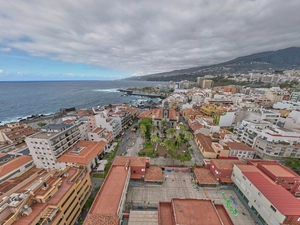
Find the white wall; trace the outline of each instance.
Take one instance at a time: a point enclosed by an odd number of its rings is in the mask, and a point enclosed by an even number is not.
[[[221,115],[220,117],[219,124],[220,127],[228,127],[232,126],[233,121],[234,123],[235,116],[235,112],[226,112],[226,114],[225,115]]]

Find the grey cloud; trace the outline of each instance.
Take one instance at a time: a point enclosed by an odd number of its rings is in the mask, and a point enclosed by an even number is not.
[[[224,0],[215,1],[201,0],[137,1],[133,0],[123,1],[27,1],[15,0],[0,3],[0,15],[5,15],[0,17],[0,45],[6,49],[15,48],[25,51],[33,56],[46,57],[56,60],[96,65],[104,68],[115,69],[132,72],[132,74],[143,74],[217,63],[240,56],[261,51],[272,50],[293,46],[300,46],[300,20],[298,14],[300,7],[300,0],[291,0],[287,2],[279,0],[262,0],[258,1]]]

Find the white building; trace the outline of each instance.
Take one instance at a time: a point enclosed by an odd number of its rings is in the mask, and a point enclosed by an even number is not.
[[[34,161],[36,167],[41,168],[60,168],[60,166],[56,163],[56,159],[59,157],[76,144],[80,139],[80,132],[77,125],[69,124],[50,124],[43,127],[40,132],[32,135],[26,138],[26,143],[29,149]]]
[[[295,110],[300,109],[300,103],[298,103],[291,101],[281,101],[283,102],[278,102],[273,105],[273,108],[276,109],[280,109]]]
[[[284,128],[292,130],[297,129],[299,130],[300,128],[300,111],[294,111],[290,112],[288,116],[285,120]]]
[[[109,131],[112,131],[115,138],[122,133],[122,130],[121,119],[117,117],[103,117],[103,115],[101,114],[96,114],[98,115],[89,116],[88,119],[89,127],[90,131],[91,131],[99,127],[101,127],[105,128]]]
[[[257,220],[261,224],[279,225],[282,224],[299,224],[300,218],[300,203],[298,199],[290,193],[282,186],[277,184],[268,177],[255,166],[253,165],[234,165],[231,178],[234,183],[234,190],[242,201],[248,210]]]

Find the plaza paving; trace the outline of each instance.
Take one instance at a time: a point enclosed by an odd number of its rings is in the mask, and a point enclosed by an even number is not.
[[[227,211],[230,216],[235,224],[239,224],[252,225],[256,224],[251,217],[249,212],[245,208],[239,200],[235,193],[232,189],[206,188],[201,187],[197,188],[197,187],[191,180],[190,173],[177,172],[171,171],[173,172],[164,172],[164,176],[165,182],[161,185],[153,185],[141,183],[140,185],[129,186],[127,194],[126,203],[127,211],[130,207],[135,209],[138,208],[148,209],[157,207],[159,201],[171,201],[172,198],[196,198],[201,199],[208,198],[212,200],[216,203],[224,204]],[[231,204],[238,212],[238,216],[233,216],[230,212],[226,206],[226,202],[222,195],[223,191],[226,195],[228,199],[231,194],[235,198],[237,205]]]

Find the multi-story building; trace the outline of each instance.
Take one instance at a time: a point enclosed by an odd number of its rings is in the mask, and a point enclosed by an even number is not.
[[[272,123],[275,124],[278,120],[280,116],[280,113],[274,112],[270,110],[266,110],[261,108],[254,108],[252,109],[248,109],[248,112],[245,113],[244,118],[245,119],[252,121],[256,121],[258,122],[264,120],[262,121],[267,121]]]
[[[63,171],[39,169],[30,170],[26,177],[18,178],[4,183],[0,185],[0,195],[1,199],[0,204],[0,220],[3,225],[45,224],[64,224],[73,225],[77,220],[87,200],[91,193],[92,187],[90,176],[87,172],[85,168],[77,167],[67,168]]]
[[[254,165],[234,165],[233,172],[231,178],[235,182],[234,189],[237,194],[248,210],[257,220],[261,224],[300,224],[300,203],[298,199],[290,193],[282,186],[277,184]]]
[[[77,126],[72,124],[50,124],[43,127],[40,132],[30,136],[26,138],[26,142],[34,161],[35,165],[39,168],[60,168],[58,164],[56,164],[56,159],[67,151],[77,143],[80,139],[80,132]]]
[[[256,151],[252,148],[243,143],[239,142],[235,142],[234,141],[230,142],[224,142],[224,143],[229,149],[229,157],[234,157],[234,156],[239,158],[248,159],[253,159],[255,156]]]
[[[292,92],[290,96],[290,100],[294,102],[296,102],[300,101],[300,92]]]
[[[99,127],[88,133],[88,138],[90,141],[94,141],[98,142],[100,141],[104,141],[108,143],[108,147],[110,147],[110,145],[113,141],[114,139],[113,132],[111,131],[106,130],[108,129],[101,127]]]
[[[300,158],[300,133],[293,132],[284,128],[274,126],[272,127],[261,131],[259,135],[255,139],[253,144],[253,148],[258,152],[255,154],[262,158],[267,159],[283,159],[289,157]]]
[[[291,157],[300,158],[300,134],[287,129],[278,127],[267,122],[259,122],[247,121],[245,120],[235,128],[234,132],[237,136],[239,140],[256,150],[256,155],[262,158],[267,159],[282,159],[291,156]]]
[[[122,134],[122,128],[121,119],[116,117],[111,117],[105,118],[103,114],[96,114],[98,115],[90,116],[88,118],[89,127],[90,131],[91,131],[99,127],[101,127],[105,128],[109,131],[113,132],[113,135],[115,139],[118,135]]]
[[[240,123],[238,123],[238,124],[234,129],[234,133],[237,137],[237,139],[251,147],[253,147],[254,142],[256,137],[259,135],[262,130],[268,128],[272,126],[272,123],[264,121],[259,121],[261,122],[254,121],[244,120]]]

